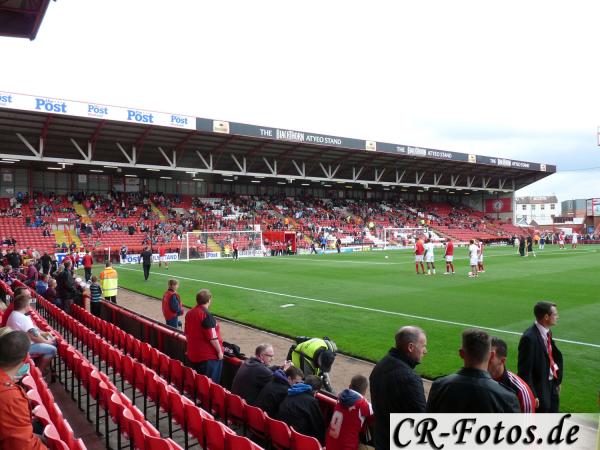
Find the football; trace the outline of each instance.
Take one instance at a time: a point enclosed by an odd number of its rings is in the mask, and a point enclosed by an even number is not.
[[[385,259],[388,259],[390,257],[387,255],[385,255]]]

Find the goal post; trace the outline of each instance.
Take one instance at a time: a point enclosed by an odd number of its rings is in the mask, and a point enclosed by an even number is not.
[[[186,261],[210,259],[233,257],[234,246],[237,246],[239,257],[261,257],[265,255],[262,235],[261,231],[249,230],[251,231],[193,231],[185,233],[182,237],[179,258],[180,261]]]
[[[429,230],[426,228],[421,227],[417,228],[397,228],[387,227],[382,230],[383,249],[397,249],[411,247],[413,246],[418,238],[428,236]]]

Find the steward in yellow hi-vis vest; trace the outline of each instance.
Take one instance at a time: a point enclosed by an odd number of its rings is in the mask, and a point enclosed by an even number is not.
[[[102,290],[105,299],[110,301],[116,304],[116,299],[118,287],[118,275],[115,269],[112,267],[111,262],[106,262],[106,268],[101,272],[100,277],[100,283]]]
[[[292,345],[289,351],[287,359],[292,361],[293,365],[303,371],[304,375],[315,375],[320,377],[323,381],[325,390],[333,392],[329,379],[329,374],[336,355],[337,348],[334,342],[330,340],[326,337],[322,339],[316,338],[296,337],[298,344]]]

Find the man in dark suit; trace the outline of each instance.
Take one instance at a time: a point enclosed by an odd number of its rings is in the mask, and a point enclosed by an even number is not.
[[[459,351],[461,357],[464,361],[464,367],[456,373],[437,379],[433,384],[430,390],[426,409],[428,413],[519,413],[520,409],[517,397],[513,392],[493,380],[487,370],[491,351],[491,337],[484,331],[477,329],[466,329],[462,335],[462,345]]]
[[[536,399],[536,412],[543,413],[558,413],[560,385],[563,377],[563,358],[552,337],[550,328],[556,324],[559,317],[556,304],[546,301],[541,301],[534,306],[535,323],[524,332],[520,340],[518,350],[518,374],[531,388]]]

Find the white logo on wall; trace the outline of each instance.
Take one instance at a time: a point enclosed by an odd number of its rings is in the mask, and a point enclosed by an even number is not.
[[[368,151],[376,151],[376,142],[374,141],[366,141],[365,145],[365,149]]]
[[[504,205],[504,202],[501,200],[499,199],[495,201],[493,205],[493,209],[498,212],[501,211]]]
[[[213,121],[213,130],[214,132],[223,133],[229,134],[229,122],[223,121]]]

